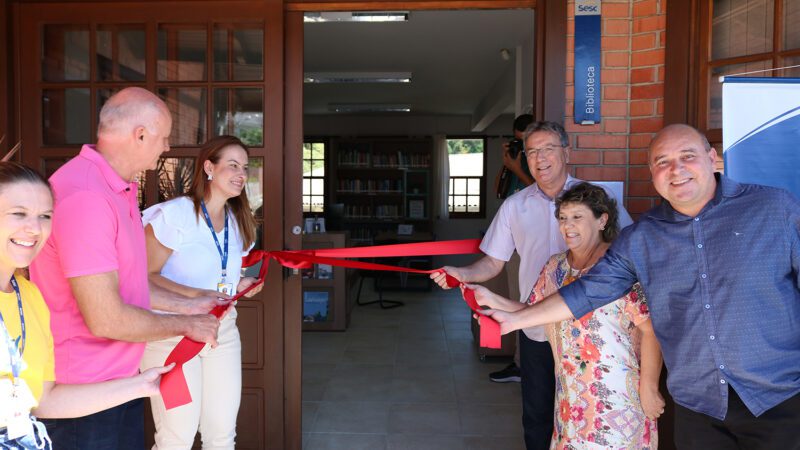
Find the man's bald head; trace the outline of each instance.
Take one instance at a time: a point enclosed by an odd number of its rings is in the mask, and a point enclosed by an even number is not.
[[[654,137],[651,141],[648,147],[648,159],[650,159],[652,149],[661,144],[675,138],[689,137],[693,139],[697,139],[707,153],[712,148],[706,137],[695,128],[685,124],[671,124],[661,129]]]
[[[137,87],[130,87],[117,92],[108,99],[101,110],[99,115],[98,140],[105,136],[120,134],[128,134],[138,127],[145,127],[152,133],[158,122],[170,117],[170,113],[163,101],[150,91]]]
[[[162,153],[169,150],[169,138],[172,126],[172,120],[168,108],[157,96],[143,88],[132,87],[123,89],[112,96],[104,105],[100,113],[96,149],[124,180],[133,180],[141,171],[155,168]]]

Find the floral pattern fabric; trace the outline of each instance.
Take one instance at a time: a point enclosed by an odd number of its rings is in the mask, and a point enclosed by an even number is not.
[[[642,409],[638,393],[640,374],[640,350],[641,334],[636,326],[650,318],[642,287],[637,283],[627,295],[576,320],[568,320],[549,325],[545,329],[555,358],[556,392],[555,426],[550,449],[657,449],[657,423],[648,419]],[[543,269],[530,295],[528,302],[535,303],[575,280],[580,274],[570,268],[566,252],[552,256]]]

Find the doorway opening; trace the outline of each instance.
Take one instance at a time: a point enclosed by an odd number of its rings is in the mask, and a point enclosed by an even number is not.
[[[506,10],[384,11],[377,13],[306,13],[304,27],[304,56],[302,184],[304,248],[373,245],[418,241],[480,238],[500,204],[494,189],[495,178],[502,166],[503,143],[511,139],[513,117],[534,109],[534,11],[530,9]],[[470,314],[457,293],[431,286],[427,277],[401,276],[391,273],[362,273],[316,265],[302,276],[303,334],[303,431],[307,449],[338,442],[349,447],[522,448],[519,386],[491,384],[487,374],[505,366],[506,359],[483,362],[472,337]],[[409,258],[380,262],[422,268],[467,264],[475,258],[467,257]],[[493,411],[478,418],[476,404],[492,404]]]

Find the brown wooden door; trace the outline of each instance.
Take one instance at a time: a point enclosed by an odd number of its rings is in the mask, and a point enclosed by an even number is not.
[[[172,150],[164,157],[158,170],[143,174],[142,207],[172,197],[187,184],[193,157],[202,142],[219,134],[236,134],[251,146],[251,171],[248,181],[251,202],[263,224],[257,246],[267,249],[283,249],[293,235],[285,229],[284,211],[300,210],[299,194],[295,205],[285,205],[284,171],[284,17],[282,0],[254,1],[91,2],[15,3],[15,55],[19,65],[19,133],[23,142],[22,161],[48,175],[79,151],[81,143],[94,142],[99,108],[112,93],[126,86],[142,86],[163,96],[173,114]],[[285,395],[286,371],[299,377],[299,346],[295,363],[284,364],[285,347],[284,306],[288,293],[297,296],[290,286],[300,283],[289,277],[286,281],[280,268],[272,267],[266,287],[256,299],[239,302],[239,321],[243,347],[243,391],[238,423],[237,448],[299,448],[299,384],[296,397]],[[300,178],[289,183],[299,193]],[[296,434],[296,442],[286,442],[287,434]]]

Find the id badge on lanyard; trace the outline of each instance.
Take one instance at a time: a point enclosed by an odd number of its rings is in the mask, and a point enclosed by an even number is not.
[[[224,279],[217,283],[217,292],[228,295],[232,295],[233,293],[233,287],[232,283],[226,283]]]
[[[205,202],[201,200],[201,207],[207,225],[211,232],[215,244],[221,259],[221,278],[217,285],[216,291],[228,295],[232,295],[233,291],[233,287],[232,283],[227,282],[226,275],[227,277],[228,247],[228,219],[227,206],[224,210],[225,219],[224,224],[224,246],[221,246],[218,239],[206,207]]]
[[[36,406],[36,400],[26,382],[19,375],[26,367],[23,357],[26,341],[26,332],[23,307],[19,288],[14,277],[12,275],[11,284],[16,294],[19,313],[21,334],[18,340],[14,341],[11,337],[2,315],[0,312],[0,326],[9,358],[10,372],[4,379],[0,380],[0,424],[4,424],[9,439],[16,439],[33,433],[33,425],[30,415],[31,409]]]
[[[16,439],[33,433],[33,424],[30,416],[30,412],[37,404],[32,392],[23,378],[3,378],[0,382],[0,399],[0,425],[4,424],[9,439]]]

